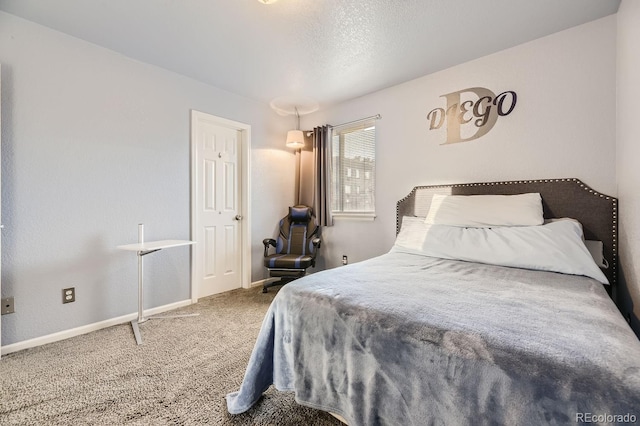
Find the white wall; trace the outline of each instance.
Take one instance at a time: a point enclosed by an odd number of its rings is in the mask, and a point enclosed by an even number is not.
[[[395,204],[416,185],[520,179],[578,177],[596,190],[615,195],[615,141],[616,17],[610,16],[369,95],[308,116],[303,117],[303,128],[309,128],[323,123],[338,124],[380,113],[383,118],[377,122],[377,173],[376,208],[378,216],[374,222],[341,221],[337,219],[333,228],[324,228],[322,253],[327,267],[338,266],[344,253],[354,262],[389,251],[395,236]],[[441,146],[445,140],[444,129],[430,131],[426,116],[431,109],[445,105],[441,95],[476,86],[485,87],[497,93],[507,90],[517,91],[518,103],[511,115],[500,118],[494,128],[486,135],[473,141]]]
[[[639,124],[640,108],[638,102],[640,98],[640,58],[638,54],[640,43],[640,3],[636,1],[622,0],[617,16],[618,30],[617,37],[618,58],[617,67],[617,176],[620,213],[620,231],[619,238],[622,275],[624,279],[622,296],[625,311],[632,313],[629,317],[636,332],[640,336],[640,169],[637,164],[640,159],[640,139],[638,135],[640,128]]]
[[[2,263],[2,297],[15,297],[15,314],[2,316],[2,343],[6,345],[136,312],[137,308],[137,266],[134,254],[117,250],[116,245],[137,242],[137,223],[145,223],[145,239],[187,239],[190,231],[189,164],[189,110],[194,109],[252,125],[252,275],[254,280],[262,279],[262,238],[267,237],[294,197],[291,181],[294,174],[293,153],[284,149],[283,138],[290,124],[271,111],[269,107],[126,57],[13,16],[0,11],[0,62],[2,66],[2,216],[4,221]],[[146,308],[155,307],[189,299],[189,249],[179,248],[159,252],[146,258]],[[62,305],[61,290],[66,287],[76,287],[76,303]]]

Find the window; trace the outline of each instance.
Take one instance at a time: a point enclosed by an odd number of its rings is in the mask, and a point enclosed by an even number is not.
[[[334,214],[359,214],[374,215],[375,208],[375,122],[371,120],[356,126],[334,128],[332,138],[332,210]],[[355,191],[350,190],[357,187]]]

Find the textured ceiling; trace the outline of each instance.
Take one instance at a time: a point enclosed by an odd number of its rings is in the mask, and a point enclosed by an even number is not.
[[[266,103],[277,97],[302,97],[315,99],[323,107],[366,94],[617,12],[620,0],[282,0],[268,6],[254,0],[0,0],[0,10],[13,14],[121,53],[129,57],[165,68],[220,88]]]

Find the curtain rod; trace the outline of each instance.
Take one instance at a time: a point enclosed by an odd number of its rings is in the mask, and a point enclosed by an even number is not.
[[[377,120],[382,118],[380,114],[376,114],[375,116],[372,116],[356,120],[338,125],[332,126],[334,125],[328,125],[329,127],[334,128],[354,124],[365,121],[373,120]],[[312,131],[308,131],[306,134],[307,138],[314,134],[313,133]]]
[[[333,125],[335,126],[330,125],[329,127],[335,128],[338,127],[342,127],[348,125],[359,123],[365,121],[373,120],[377,120],[382,118],[380,114],[376,114],[375,116],[372,116],[352,121],[338,125]]]

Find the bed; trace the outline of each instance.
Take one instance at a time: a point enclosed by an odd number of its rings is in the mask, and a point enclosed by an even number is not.
[[[298,403],[340,415],[349,425],[498,424],[571,424],[636,422],[640,415],[640,343],[612,301],[617,277],[617,199],[594,191],[576,178],[427,186],[417,187],[397,203],[396,242],[388,254],[358,263],[309,275],[282,288],[267,312],[240,389],[227,395],[227,409],[232,415],[248,410],[272,383],[280,391],[293,391]],[[476,195],[521,197],[519,194],[540,194],[542,224],[529,226],[448,226],[435,222],[426,226],[437,200],[441,213],[449,201],[470,200]],[[459,248],[456,234],[477,243],[478,234],[495,241],[522,254],[523,233],[529,232],[566,233],[572,245],[543,249],[556,264],[544,271],[528,264],[529,256],[503,255],[507,265],[486,263],[481,245]],[[574,249],[577,256],[592,256],[588,262],[566,269],[564,255],[571,257]],[[595,251],[587,252],[584,243],[573,234],[578,228],[584,239],[595,243]],[[456,259],[448,253],[468,253],[468,258]],[[452,245],[449,252],[440,252],[441,242]],[[433,231],[445,232],[431,244]],[[415,238],[422,231],[428,238]]]

